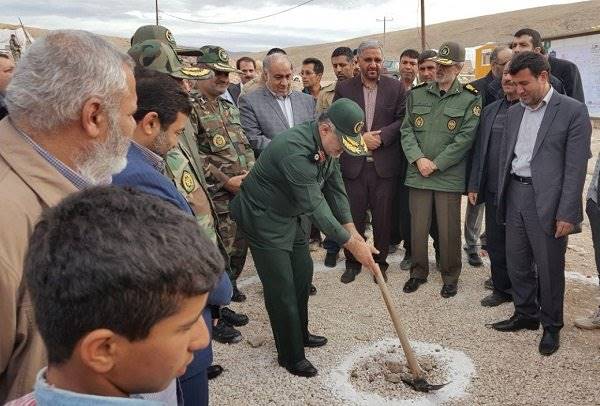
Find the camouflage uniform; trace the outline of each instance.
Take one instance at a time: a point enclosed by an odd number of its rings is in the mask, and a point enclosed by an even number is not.
[[[203,169],[210,196],[214,203],[219,223],[219,233],[230,256],[230,278],[234,284],[242,271],[247,253],[247,243],[238,231],[235,222],[231,219],[229,211],[229,203],[235,195],[223,187],[231,177],[241,175],[250,170],[255,163],[254,154],[241,126],[238,108],[220,96],[214,102],[199,94],[192,93],[194,101],[191,122],[195,123],[198,148],[204,162]],[[198,59],[198,63],[205,65],[214,70],[225,72],[235,72],[236,70],[228,64],[229,59],[226,53],[222,48],[210,46],[200,48],[203,53]]]

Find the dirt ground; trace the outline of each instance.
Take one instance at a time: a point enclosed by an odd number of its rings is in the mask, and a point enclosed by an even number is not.
[[[234,345],[213,344],[216,362],[225,368],[224,374],[210,383],[211,403],[217,405],[323,405],[390,404],[522,405],[545,404],[568,405],[600,405],[600,331],[582,331],[573,326],[574,319],[593,311],[600,302],[600,296],[589,223],[585,217],[582,233],[570,237],[566,266],[567,278],[565,305],[565,326],[561,334],[561,349],[551,357],[541,357],[537,349],[542,330],[513,333],[498,333],[485,325],[509,317],[514,309],[511,303],[494,308],[484,308],[478,303],[488,292],[482,286],[489,273],[489,260],[480,268],[470,267],[464,257],[458,296],[445,300],[440,297],[441,278],[432,265],[428,283],[412,294],[402,293],[402,287],[409,273],[399,269],[403,251],[391,255],[388,285],[411,341],[438,345],[444,349],[458,351],[471,361],[475,368],[463,391],[446,400],[443,396],[399,393],[373,401],[364,385],[352,386],[351,370],[358,367],[347,360],[379,340],[392,340],[397,338],[378,289],[370,276],[363,271],[354,282],[347,285],[340,283],[339,278],[343,270],[343,260],[333,269],[323,267],[324,250],[313,253],[315,268],[314,283],[319,291],[309,302],[309,328],[312,333],[326,336],[330,340],[325,347],[306,350],[307,357],[319,370],[319,376],[310,379],[294,377],[277,365],[275,348],[262,296],[262,289],[250,257],[238,285],[249,297],[245,303],[231,305],[232,309],[248,314],[251,320],[248,325],[240,328],[245,338],[265,343],[255,348],[245,341]],[[586,191],[600,147],[600,129],[595,129],[592,146],[593,158],[589,161]]]

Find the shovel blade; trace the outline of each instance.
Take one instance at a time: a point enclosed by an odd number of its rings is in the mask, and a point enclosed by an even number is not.
[[[425,379],[421,378],[416,379],[402,378],[402,381],[417,391],[427,393],[431,391],[439,390],[441,388],[447,385],[449,383],[439,384],[434,385],[428,383]]]

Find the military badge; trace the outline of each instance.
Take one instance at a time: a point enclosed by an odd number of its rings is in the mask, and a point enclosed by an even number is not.
[[[175,41],[173,36],[169,29],[165,31],[165,36],[168,42],[172,44],[175,44]]]
[[[201,77],[210,75],[210,70],[206,69],[202,69],[195,67],[181,67],[181,72],[186,75],[194,77]]]
[[[440,49],[439,54],[442,56],[448,56],[450,52],[450,50],[448,46],[445,46]]]
[[[213,143],[216,147],[221,148],[225,146],[226,145],[226,141],[224,137],[222,135],[218,134],[213,137]]]
[[[356,123],[354,127],[354,133],[359,134],[360,134],[364,126],[364,122],[362,121],[360,121]]]
[[[188,171],[184,170],[181,179],[181,185],[187,193],[191,193],[194,189],[195,188],[195,184],[194,180],[192,176]]]
[[[219,49],[218,54],[219,59],[224,62],[228,62],[229,58],[227,53],[222,49]]]
[[[419,116],[418,115],[415,119],[415,126],[418,128],[422,127],[424,125],[424,121],[423,117]]]
[[[479,105],[475,105],[477,106],[474,106],[472,111],[475,116],[479,117],[481,113],[481,107]]]
[[[456,120],[452,119],[450,119],[447,124],[447,127],[449,131],[452,131],[456,128],[457,124]]]

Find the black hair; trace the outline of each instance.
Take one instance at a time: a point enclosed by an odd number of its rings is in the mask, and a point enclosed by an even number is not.
[[[310,57],[303,60],[302,64],[313,64],[315,74],[322,74],[324,71],[324,66],[322,62],[318,59],[313,57]]]
[[[288,54],[283,49],[279,48],[271,48],[267,53],[266,55],[268,56],[273,54],[278,53],[286,55]]]
[[[437,52],[435,50],[429,49],[430,50],[425,50],[421,52],[418,57],[418,63],[419,65],[428,60],[437,56]]]
[[[155,324],[177,312],[183,299],[198,296],[212,290],[224,268],[223,259],[217,248],[200,229],[195,219],[160,198],[130,189],[111,186],[102,186],[88,189],[71,195],[56,206],[44,211],[31,236],[24,266],[24,276],[32,299],[36,322],[47,349],[50,364],[61,364],[69,359],[78,341],[92,330],[107,328],[131,341],[144,340]]]
[[[419,52],[413,49],[407,49],[403,51],[400,56],[400,60],[403,57],[407,57],[413,59],[419,59]]]
[[[526,35],[531,37],[533,48],[539,47],[537,48],[543,49],[543,46],[540,33],[537,31],[533,29],[528,28],[524,28],[519,30],[514,34],[515,39],[516,38]]]
[[[155,71],[145,68],[136,68],[135,73],[136,78],[137,110],[133,116],[137,123],[144,118],[148,113],[153,112],[157,113],[162,129],[165,130],[177,119],[177,114],[182,113],[189,117],[192,108],[188,94],[182,89],[180,83],[167,74]]]
[[[541,54],[529,51],[528,51],[515,54],[510,61],[509,72],[512,75],[516,75],[520,71],[528,68],[536,79],[544,70],[550,74],[550,65],[546,58]]]
[[[236,61],[236,67],[239,71],[240,70],[240,66],[242,62],[249,62],[253,64],[254,69],[256,69],[256,64],[255,60],[249,57],[245,56],[243,56]]]
[[[353,61],[354,55],[352,50],[348,47],[337,47],[333,52],[331,56],[332,58],[340,56],[345,56],[348,62],[349,62]]]

